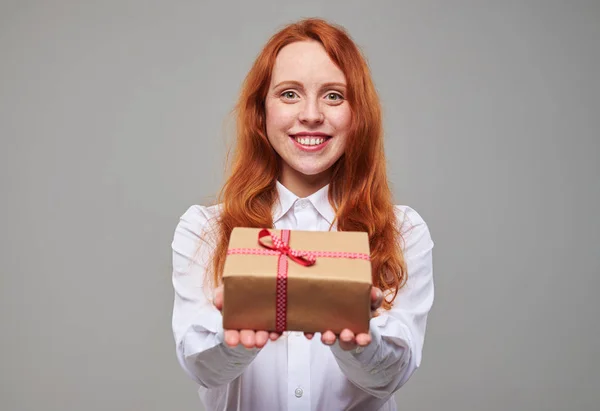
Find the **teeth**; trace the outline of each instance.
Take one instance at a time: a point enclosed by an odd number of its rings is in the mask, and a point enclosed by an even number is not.
[[[300,137],[296,137],[295,139],[298,143],[303,145],[312,146],[322,144],[325,140],[325,138],[316,138]]]

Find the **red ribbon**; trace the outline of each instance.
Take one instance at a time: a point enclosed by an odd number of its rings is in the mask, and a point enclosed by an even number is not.
[[[311,266],[316,262],[316,258],[311,253],[294,250],[289,247],[290,230],[281,230],[281,239],[267,230],[267,229],[263,229],[259,232],[258,239],[258,243],[264,247],[279,252],[276,287],[276,332],[284,332],[287,328],[287,299],[288,257],[297,263],[304,266]],[[262,238],[270,236],[272,240],[272,246],[262,242]]]
[[[304,266],[312,266],[316,261],[316,257],[310,252],[294,250],[289,247],[290,230],[282,230],[282,240],[265,228],[259,232],[258,239],[259,244],[264,247],[278,252],[288,257],[298,263]],[[271,237],[273,245],[269,245],[263,242],[261,239],[268,236]]]

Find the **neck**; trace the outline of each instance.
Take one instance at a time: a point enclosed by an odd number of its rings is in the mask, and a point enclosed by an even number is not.
[[[306,175],[284,165],[279,179],[280,183],[297,196],[301,198],[307,197],[329,184],[331,176],[331,170],[327,170],[319,174],[313,175]]]

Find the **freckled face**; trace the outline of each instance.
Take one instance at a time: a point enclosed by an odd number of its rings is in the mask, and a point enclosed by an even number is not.
[[[332,167],[343,154],[350,125],[350,108],[346,98],[347,86],[344,74],[332,61],[320,43],[313,41],[303,41],[290,44],[281,49],[274,65],[271,82],[265,103],[266,109],[266,129],[269,141],[282,160],[282,180],[309,178],[329,175]]]

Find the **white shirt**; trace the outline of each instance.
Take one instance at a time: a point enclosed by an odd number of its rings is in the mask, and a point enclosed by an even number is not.
[[[434,299],[432,268],[433,243],[427,225],[416,211],[406,206],[396,206],[397,216],[402,224],[404,258],[407,264],[408,282],[398,293],[392,309],[370,320],[372,343],[361,349],[343,352],[337,343],[332,346],[322,344],[319,333],[310,341],[301,332],[287,332],[275,342],[270,341],[261,349],[248,350],[242,346],[231,348],[223,342],[222,315],[211,303],[211,289],[204,287],[205,266],[209,264],[213,242],[200,242],[200,237],[219,214],[220,207],[194,205],[185,212],[176,228],[173,241],[173,283],[175,294],[172,322],[178,360],[183,368],[199,385],[199,395],[207,411],[339,411],[386,411],[397,410],[393,394],[405,383],[420,365],[427,318]],[[279,198],[273,213],[275,229],[290,229],[327,231],[334,218],[334,211],[327,200],[328,186],[301,200],[281,184],[277,183]]]

